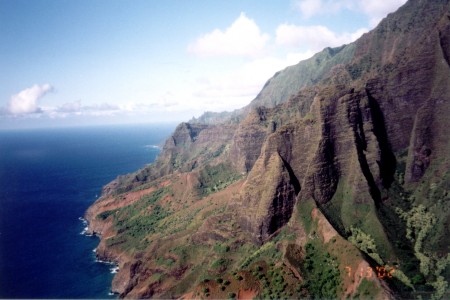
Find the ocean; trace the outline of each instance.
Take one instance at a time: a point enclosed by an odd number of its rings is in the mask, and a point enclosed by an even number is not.
[[[132,172],[153,161],[160,151],[155,145],[161,144],[174,129],[176,125],[124,125],[54,129],[40,129],[0,131],[0,298],[116,298],[109,294],[114,266],[96,262],[94,250],[99,241],[97,237],[91,237],[81,234],[85,226],[80,218],[101,193],[101,188],[119,175]]]

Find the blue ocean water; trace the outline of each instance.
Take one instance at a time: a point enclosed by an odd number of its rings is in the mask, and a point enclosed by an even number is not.
[[[161,144],[174,129],[174,125],[146,125],[134,126],[120,126],[0,131],[0,298],[108,298],[112,278],[111,265],[95,262],[95,254],[92,250],[98,245],[98,238],[81,235],[84,225],[79,219],[91,203],[100,195],[102,186],[112,180],[118,175],[132,172],[153,161],[159,153],[158,149],[150,146]]]

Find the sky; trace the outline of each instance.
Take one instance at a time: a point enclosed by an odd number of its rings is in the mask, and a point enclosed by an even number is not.
[[[207,111],[228,111],[245,106],[257,95],[266,81],[276,72],[309,57],[326,47],[334,47],[349,43],[375,27],[382,18],[402,5],[407,0],[284,0],[272,1],[250,0],[189,0],[146,1],[140,0],[0,0],[0,129],[131,123],[173,122],[186,121]]]

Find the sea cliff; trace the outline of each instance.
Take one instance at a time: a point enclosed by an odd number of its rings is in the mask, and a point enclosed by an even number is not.
[[[450,5],[448,1],[410,0],[396,12],[388,16],[374,29],[353,43],[336,48],[327,48],[309,59],[279,72],[267,82],[260,94],[246,107],[233,113],[208,116],[180,124],[166,142],[156,162],[132,174],[121,176],[104,188],[103,195],[86,213],[90,231],[102,236],[97,255],[118,262],[120,270],[113,282],[113,289],[123,297],[137,298],[156,297],[170,298],[183,296],[219,298],[232,297],[249,291],[260,297],[296,297],[341,298],[365,295],[380,299],[417,296],[424,292],[442,298],[448,286],[449,263],[448,246],[445,237],[448,232],[450,191],[450,142],[448,132],[450,125]]]

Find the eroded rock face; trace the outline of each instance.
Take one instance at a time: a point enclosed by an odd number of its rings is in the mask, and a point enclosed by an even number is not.
[[[236,129],[237,125],[208,125],[183,123],[176,128],[173,135],[167,141],[160,156],[155,164],[157,168],[161,168],[165,170],[165,175],[177,171],[190,171],[203,164],[221,155],[230,143]]]
[[[253,203],[252,197],[259,198],[259,213],[244,217],[243,225],[260,239],[268,236],[274,231],[267,226],[267,219],[276,214],[272,208],[274,188],[284,182],[281,169],[274,161],[277,153],[291,168],[302,187],[301,198],[314,198],[319,205],[327,204],[334,195],[340,180],[344,178],[351,183],[354,203],[371,203],[378,207],[383,201],[383,191],[388,190],[393,182],[397,164],[395,153],[408,149],[405,178],[407,182],[417,182],[422,178],[438,152],[443,155],[450,150],[448,142],[443,136],[443,132],[449,132],[441,126],[450,126],[449,118],[444,116],[444,112],[449,112],[450,92],[450,68],[448,62],[449,25],[448,2],[444,1],[439,5],[433,5],[426,1],[412,1],[400,9],[403,16],[393,15],[383,21],[377,29],[365,35],[355,43],[355,55],[345,68],[348,75],[343,74],[341,69],[335,73],[337,77],[354,79],[344,83],[329,76],[308,99],[301,91],[297,97],[302,99],[301,103],[310,103],[308,116],[293,113],[301,104],[295,102],[293,98],[282,105],[283,109],[265,109],[264,114],[266,122],[286,119],[287,114],[293,119],[272,131],[264,141],[260,155],[249,174],[247,182],[255,188],[242,191],[241,202],[246,207]],[[258,186],[272,188],[270,196],[254,190]],[[259,178],[263,174],[268,174],[278,169],[278,175],[264,181]],[[247,119],[256,120],[250,115],[243,123],[252,123]],[[284,202],[291,202],[289,192]],[[257,140],[255,146],[261,142],[262,138]],[[258,132],[264,132],[261,125]],[[277,216],[283,220],[287,217]],[[421,12],[417,12],[418,5]]]
[[[226,220],[209,214],[196,231],[189,232],[189,238],[183,239],[197,245],[213,245],[226,240],[228,228],[218,230],[223,226],[235,222],[250,235],[253,242],[261,244],[269,240],[279,229],[296,220],[292,218],[298,202],[313,199],[323,214],[339,233],[345,236],[345,230],[356,222],[365,223],[365,216],[371,215],[370,231],[385,232],[378,213],[389,198],[396,171],[404,173],[405,187],[412,186],[424,180],[433,168],[448,172],[450,148],[449,132],[450,122],[450,5],[448,0],[411,0],[397,12],[384,19],[376,29],[364,35],[355,43],[335,49],[326,49],[309,60],[280,72],[270,80],[252,104],[233,114],[234,122],[221,115],[222,124],[182,123],[168,140],[155,164],[125,178],[119,178],[104,188],[104,197],[136,187],[166,175],[184,173],[188,179],[198,177],[198,170],[207,165],[225,164],[242,176],[244,184],[226,196],[227,205]],[[143,297],[158,295],[158,286],[145,286],[145,279],[152,275],[152,270],[146,269],[144,260],[136,257],[127,261],[112,285],[124,296]],[[87,212],[93,228],[106,235],[112,224],[94,218],[100,211],[100,202]],[[106,256],[116,256],[121,254],[109,251],[103,242],[98,250]],[[153,247],[166,246],[172,242],[158,236]],[[186,180],[186,186],[194,190],[195,180]],[[181,278],[187,269],[181,269],[175,273]],[[303,72],[319,68],[307,76]],[[364,215],[358,214],[360,206],[364,208]]]
[[[295,204],[296,195],[300,192],[301,187],[290,166],[277,153],[273,153],[268,157],[263,159],[259,159],[255,164],[247,180],[242,189],[240,196],[239,205],[244,212],[240,217],[239,222],[242,228],[254,233],[255,242],[261,243],[265,242],[270,236],[289,221]]]
[[[242,172],[249,172],[260,155],[262,146],[266,139],[269,132],[266,115],[267,109],[263,107],[259,107],[258,109],[251,111],[245,120],[238,127],[233,138],[233,143],[232,143],[230,156],[232,157],[232,161],[235,167]],[[270,128],[272,128],[272,124]]]

